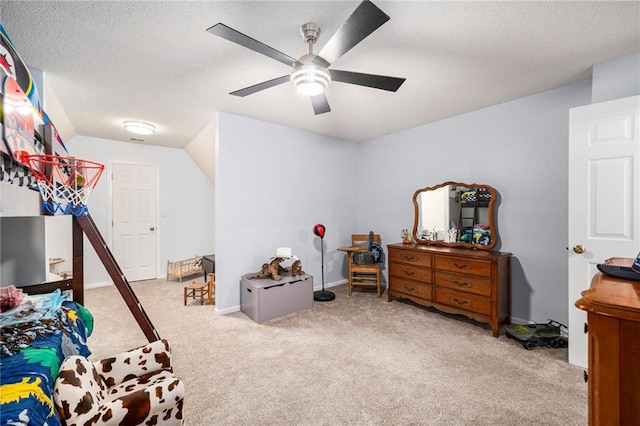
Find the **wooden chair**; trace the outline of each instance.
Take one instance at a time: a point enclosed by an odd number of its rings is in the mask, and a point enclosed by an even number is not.
[[[381,269],[382,263],[376,263],[365,265],[360,265],[353,262],[353,253],[348,257],[349,261],[348,266],[349,271],[348,290],[348,295],[351,297],[353,286],[366,287],[376,287],[378,297],[382,296],[381,279]],[[351,240],[352,246],[362,246],[362,250],[368,250],[370,238],[368,234],[353,234]],[[373,240],[377,245],[381,245],[381,240],[380,235],[374,233]]]
[[[208,278],[208,300],[207,304],[210,305],[215,304],[215,274],[213,273],[209,273],[207,274]]]

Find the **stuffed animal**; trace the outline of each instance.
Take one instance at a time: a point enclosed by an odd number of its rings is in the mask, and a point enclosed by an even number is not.
[[[281,278],[279,274],[285,271],[279,264],[285,259],[277,257],[271,260],[270,263],[266,263],[262,265],[261,272],[258,274],[249,278],[251,279],[262,278],[266,278],[270,276],[272,279],[277,281]]]
[[[299,260],[295,260],[292,265],[291,268],[291,272],[292,276],[301,275],[305,274],[304,273],[304,271],[302,269],[301,261]]]

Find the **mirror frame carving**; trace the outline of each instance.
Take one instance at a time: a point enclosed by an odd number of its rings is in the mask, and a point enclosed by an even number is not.
[[[417,244],[431,245],[453,247],[458,247],[476,250],[490,250],[498,243],[499,238],[495,224],[495,213],[494,208],[497,196],[497,193],[493,187],[485,184],[469,184],[449,181],[433,186],[419,189],[413,194],[414,214],[414,224],[412,233],[414,240]],[[467,188],[480,187],[488,190],[491,194],[491,199],[487,208],[488,212],[489,227],[491,231],[492,241],[490,244],[486,245],[458,242],[437,241],[424,239],[418,232],[418,228],[420,212],[420,208],[418,204],[418,197],[420,193],[431,190],[435,190],[448,185],[453,185]]]

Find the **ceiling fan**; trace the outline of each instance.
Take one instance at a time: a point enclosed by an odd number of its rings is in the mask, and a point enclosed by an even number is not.
[[[293,68],[291,73],[232,92],[229,94],[242,97],[291,81],[299,93],[310,97],[315,114],[322,114],[331,111],[327,98],[324,92],[331,81],[335,81],[396,92],[406,79],[401,78],[330,69],[328,69],[333,63],[391,18],[368,0],[364,0],[331,38],[317,55],[313,53],[312,46],[318,39],[320,32],[319,26],[313,23],[307,23],[301,26],[302,37],[308,45],[308,53],[296,59],[233,29],[221,23],[209,27],[206,31],[283,63]]]

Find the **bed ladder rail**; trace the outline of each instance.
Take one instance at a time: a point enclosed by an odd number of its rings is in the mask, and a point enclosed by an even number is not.
[[[76,252],[76,244],[80,245],[79,251],[82,252],[82,232],[86,235],[120,293],[141,329],[150,343],[161,339],[131,287],[113,255],[90,215],[86,216],[74,216],[74,221],[81,229],[79,241],[81,242],[77,243],[76,232],[76,226],[74,226],[74,252]],[[73,277],[76,277],[75,263]]]

